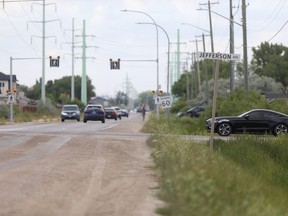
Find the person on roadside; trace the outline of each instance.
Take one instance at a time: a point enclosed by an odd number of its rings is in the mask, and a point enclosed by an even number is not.
[[[145,120],[146,111],[145,104],[143,104],[141,112],[142,113],[143,121]]]

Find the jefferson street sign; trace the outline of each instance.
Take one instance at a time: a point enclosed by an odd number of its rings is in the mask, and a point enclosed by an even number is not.
[[[240,61],[240,55],[238,54],[222,53],[216,53],[202,52],[198,52],[198,57],[204,59],[222,60],[235,61]]]

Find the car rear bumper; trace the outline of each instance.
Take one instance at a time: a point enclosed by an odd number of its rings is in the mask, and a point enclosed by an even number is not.
[[[105,119],[105,116],[101,116],[89,115],[85,115],[84,118],[84,120],[92,120],[97,121],[97,120],[101,121]]]

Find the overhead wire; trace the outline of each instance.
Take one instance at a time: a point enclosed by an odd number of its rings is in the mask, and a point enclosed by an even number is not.
[[[17,29],[13,23],[11,19],[7,13],[5,12],[7,11],[4,11],[5,15],[6,15],[7,19],[9,22],[9,23],[17,34],[19,38],[23,41],[25,45],[35,51],[35,54],[39,56],[37,52],[39,51],[37,50],[32,46],[28,43],[26,41],[22,35]]]
[[[283,29],[286,25],[287,25],[288,21],[287,19],[286,21],[282,27],[268,40],[266,41],[269,42],[275,38]]]

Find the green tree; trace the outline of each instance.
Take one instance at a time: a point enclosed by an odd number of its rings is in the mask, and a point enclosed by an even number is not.
[[[284,91],[287,92],[288,82],[288,48],[284,46],[281,44],[270,44],[267,42],[265,42],[260,44],[261,45],[256,48],[252,48],[253,53],[253,57],[251,61],[252,68],[255,74],[257,74],[261,76],[265,76],[273,78],[277,82],[278,82],[282,83],[284,87]]]
[[[190,92],[190,95],[193,94],[192,96],[193,98],[197,97],[200,92],[198,92],[198,78],[196,72],[195,74],[196,68],[196,64],[195,62],[194,69],[194,70],[187,72],[183,73],[178,81],[175,82],[172,87],[172,94],[178,98],[182,97],[187,99],[187,82],[188,84],[188,88]],[[205,60],[207,61],[200,61],[200,79],[201,83],[200,84],[200,88],[206,81],[206,77],[205,64],[207,64],[207,81],[212,80],[214,79],[213,74],[213,67],[214,61],[209,61]],[[220,62],[219,71],[219,79],[229,79],[230,75],[230,67],[229,62],[223,61]],[[187,80],[187,76],[188,78],[188,83]]]
[[[138,95],[137,102],[136,102],[139,108],[142,104],[148,105],[150,110],[154,110],[155,108],[155,101],[153,97],[153,95],[151,91],[147,91],[143,92]]]
[[[36,100],[40,100],[41,98],[41,78],[40,81],[36,80],[36,83],[31,87],[33,88],[28,89],[26,93],[25,91],[26,96],[31,99]]]
[[[60,79],[57,79],[53,81],[51,80],[47,81],[45,88],[46,88],[46,97],[47,97],[53,102],[63,103],[62,101],[63,97],[63,93],[65,96],[65,104],[67,101],[67,96],[71,101],[71,76],[65,76]],[[41,78],[40,81],[36,80],[36,84],[30,89],[23,88],[24,91],[27,97],[35,100],[39,100],[41,96]],[[81,77],[79,76],[75,76],[75,100],[81,100]],[[88,76],[87,79],[87,96],[88,100],[91,98],[96,96],[95,92],[94,91],[95,87],[92,84],[91,80]]]

